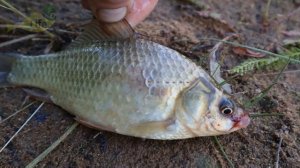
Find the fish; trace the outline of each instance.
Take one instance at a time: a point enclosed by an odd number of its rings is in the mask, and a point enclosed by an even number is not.
[[[228,134],[248,126],[250,122],[249,115],[216,85],[211,77],[205,70],[183,55],[172,49],[147,39],[135,35],[134,31],[125,20],[108,28],[93,20],[85,29],[81,35],[65,49],[59,52],[33,56],[8,53],[0,53],[0,87],[20,86],[27,88],[27,92],[40,98],[44,98],[61,107],[73,115],[78,122],[92,128],[113,132],[124,135],[150,139],[165,140],[184,139],[205,136]]]

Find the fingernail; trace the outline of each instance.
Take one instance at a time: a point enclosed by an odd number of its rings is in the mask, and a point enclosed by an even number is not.
[[[116,22],[122,20],[126,15],[127,11],[127,7],[120,7],[122,8],[112,9],[102,9],[98,10],[98,19],[102,20],[100,21],[109,22]]]

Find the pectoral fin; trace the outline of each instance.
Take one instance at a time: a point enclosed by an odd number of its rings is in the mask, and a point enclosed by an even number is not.
[[[130,133],[139,137],[146,137],[144,138],[150,137],[155,134],[159,133],[166,132],[169,126],[173,124],[174,124],[175,120],[173,119],[166,119],[168,120],[160,121],[155,121],[142,123],[134,126],[130,128]]]
[[[96,124],[89,122],[88,121],[81,118],[77,116],[74,118],[74,119],[81,124],[93,129],[102,130],[113,132],[116,132],[114,128],[110,127],[97,124]]]
[[[45,91],[41,89],[35,88],[23,88],[23,92],[24,91],[31,96],[39,100],[44,101],[49,103],[53,103],[49,94]]]

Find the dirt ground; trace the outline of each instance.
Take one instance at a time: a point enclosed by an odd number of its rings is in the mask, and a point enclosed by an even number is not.
[[[236,32],[240,34],[239,43],[276,52],[273,45],[279,46],[285,38],[281,31],[300,30],[300,13],[299,8],[300,2],[296,0],[276,1],[271,1],[268,18],[264,17],[267,1],[255,0],[242,1],[238,0],[203,0],[199,6],[182,1],[160,0],[158,5],[150,17],[138,26],[136,30],[152,39],[177,50],[204,67],[207,67],[207,59],[209,51],[216,42],[207,40],[204,38],[216,38],[221,39],[230,33]],[[94,130],[80,125],[72,134],[38,165],[38,167],[229,167],[229,165],[212,137],[205,137],[182,140],[166,141],[148,140],[120,135],[108,132]],[[280,155],[279,167],[300,167],[300,73],[290,72],[292,73],[284,73],[278,82],[270,91],[265,98],[247,110],[254,113],[269,112],[283,114],[283,116],[261,117],[253,118],[251,123],[247,128],[228,135],[218,136],[219,141],[235,167],[275,167],[276,154],[280,138],[283,138]],[[12,142],[0,155],[0,167],[24,167],[62,135],[69,126],[74,122],[73,117],[57,106],[50,104],[46,104]],[[59,50],[68,45],[81,29],[83,24],[87,23],[91,16],[87,10],[83,10],[78,0],[48,1],[39,1],[11,0],[10,2],[22,11],[28,14],[32,11],[42,12],[42,7],[49,4],[55,7],[55,22],[51,31],[62,39],[61,43],[54,46],[52,52]],[[256,95],[271,84],[278,72],[273,70],[252,72],[243,76],[239,76],[230,81],[237,98],[244,102]],[[9,89],[0,89],[0,117],[4,119],[22,106],[26,95],[20,88],[11,88]],[[49,43],[45,35],[30,40],[0,48],[0,52],[16,52],[26,54],[42,54]],[[0,125],[0,147],[4,144],[40,104],[36,102],[33,106]],[[247,58],[233,53],[229,45],[223,50],[224,62],[222,66],[224,78],[229,78],[234,75],[224,72]],[[29,34],[26,30],[8,31],[0,28],[0,43],[9,40]],[[0,7],[0,23],[4,24],[9,20],[16,22],[22,21],[20,17]],[[300,66],[290,65],[287,70],[298,70]],[[30,99],[27,104],[36,100]]]

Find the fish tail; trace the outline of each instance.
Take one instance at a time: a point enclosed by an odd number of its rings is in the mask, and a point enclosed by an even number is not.
[[[0,88],[5,87],[7,87],[13,85],[9,83],[8,78],[7,78],[9,74],[12,69],[13,66],[17,59],[21,58],[22,56],[20,54],[6,53],[0,53]]]

